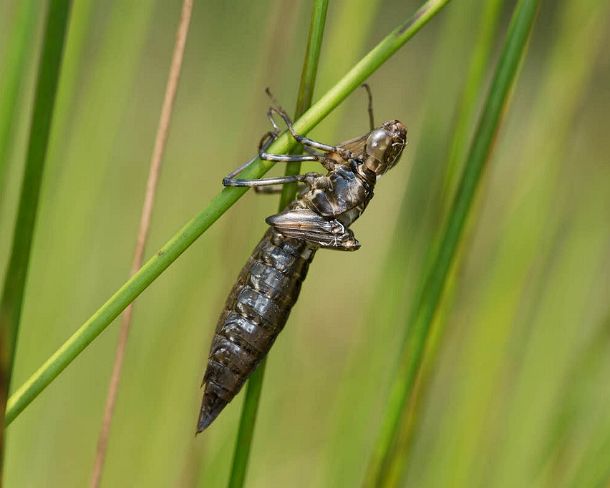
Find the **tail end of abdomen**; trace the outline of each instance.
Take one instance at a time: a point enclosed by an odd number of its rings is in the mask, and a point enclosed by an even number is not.
[[[315,250],[309,248],[306,242],[287,239],[270,229],[265,235],[242,271],[228,298],[216,328],[216,334],[213,338],[204,379],[205,390],[197,426],[198,433],[206,429],[240,390],[247,379],[267,353],[285,324],[291,309],[297,298],[300,288]]]
[[[197,434],[202,432],[211,425],[211,424],[229,402],[221,397],[215,390],[214,385],[209,383],[206,383],[197,426]]]

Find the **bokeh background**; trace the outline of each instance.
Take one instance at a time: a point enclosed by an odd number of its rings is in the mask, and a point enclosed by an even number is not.
[[[610,5],[603,0],[544,0],[529,47],[435,327],[436,348],[419,395],[417,420],[400,479],[401,486],[607,486],[610,476],[610,130]],[[481,1],[455,0],[371,78],[377,120],[397,118],[408,124],[410,143],[399,165],[379,183],[376,198],[353,229],[364,247],[356,253],[319,252],[288,324],[270,354],[246,486],[358,486],[380,424],[411,304],[450,202],[453,178],[447,168],[455,122],[481,22]],[[181,2],[81,0],[74,2],[32,256],[13,386],[19,385],[124,282],[128,275],[147,174]],[[238,397],[203,436],[193,436],[201,394],[199,389],[213,328],[233,280],[265,228],[264,217],[276,211],[278,197],[247,194],[138,299],[102,486],[214,487],[226,485],[243,394]],[[294,106],[309,21],[309,0],[250,2],[196,1],[147,254],[151,255],[220,190],[222,177],[252,155],[267,128],[265,87],[269,86],[288,109]],[[114,323],[9,427],[5,486],[86,486],[90,477],[118,329]],[[419,7],[418,1],[337,0],[330,5],[316,95],[322,94],[378,40]],[[38,49],[34,41],[27,62],[29,75],[20,90],[9,161],[0,178],[0,274],[6,267],[22,171]],[[311,134],[314,138],[335,143],[368,130],[365,93],[356,92]],[[5,0],[0,4],[0,91],[11,35],[21,1]],[[515,1],[505,1],[495,33],[490,75]],[[39,39],[43,10],[37,10],[32,34]]]

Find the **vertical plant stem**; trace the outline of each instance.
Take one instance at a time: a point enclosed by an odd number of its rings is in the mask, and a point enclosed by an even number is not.
[[[338,2],[333,16],[337,21],[332,24],[332,28],[327,33],[326,46],[325,51],[333,54],[322,60],[319,73],[318,86],[324,87],[334,80],[339,78],[353,63],[364,50],[377,23],[378,14],[383,2],[379,0],[351,0],[347,2]],[[343,114],[345,107],[340,107],[332,119],[326,121],[320,137],[332,138],[337,133],[337,129],[344,119]],[[360,94],[364,98],[365,92]],[[358,28],[354,29],[357,24]]]
[[[28,60],[31,54],[38,16],[37,2],[33,0],[23,0],[18,3],[16,17],[11,29],[10,46],[7,52],[7,57],[2,70],[0,105],[0,209],[3,201],[5,177],[12,145],[12,138],[18,117],[17,110],[25,82]]]
[[[49,3],[39,63],[33,110],[23,179],[17,216],[9,261],[0,304],[0,407],[4,413],[13,368],[22,307],[41,187],[59,77],[65,37],[68,23],[70,4],[69,0],[58,0]],[[3,457],[4,445],[4,429],[0,426],[0,470]]]
[[[310,27],[308,35],[307,49],[301,76],[294,119],[301,117],[311,105],[313,97],[315,82],[318,71],[319,61],[328,5],[328,0],[314,0],[313,8]],[[295,198],[297,190],[297,183],[292,183],[283,186],[279,204],[279,210],[282,210]],[[293,162],[287,164],[285,175],[295,175],[300,173],[301,162]],[[296,154],[301,151],[295,151]]]
[[[405,343],[400,359],[396,378],[392,386],[386,414],[372,457],[365,482],[365,486],[384,486],[391,452],[398,431],[403,411],[411,396],[429,336],[430,327],[441,299],[447,278],[486,162],[490,155],[502,113],[506,106],[509,94],[525,49],[538,6],[538,0],[520,0],[515,9],[505,43],[469,154],[458,190],[441,239],[439,249],[424,283],[420,299],[409,321]]]
[[[232,488],[236,488],[244,486],[254,430],[266,365],[266,357],[256,369],[248,381],[235,448],[231,473],[228,486]],[[294,118],[298,119],[311,105],[318,67],[328,6],[328,0],[314,0],[313,4],[306,51],[301,77]],[[297,187],[296,183],[283,186],[279,204],[279,211],[283,210],[296,196]],[[300,163],[289,163],[285,171],[285,175],[295,175],[300,173]]]
[[[157,186],[163,157],[165,149],[177,90],[178,86],[193,6],[193,0],[184,0],[182,7],[165,93],[151,160],[145,195],[131,270],[132,277],[142,266],[145,247],[148,238]],[[129,332],[132,320],[134,303],[132,302],[125,310],[122,316],[117,346],[104,411],[101,429],[99,434],[95,461],[90,486],[96,488],[100,486],[107,450],[110,431],[113,415],[115,408]]]

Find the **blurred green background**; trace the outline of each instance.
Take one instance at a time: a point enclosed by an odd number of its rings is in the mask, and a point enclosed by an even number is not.
[[[601,0],[543,2],[525,60],[436,325],[437,351],[422,382],[414,431],[400,478],[400,486],[607,486],[610,480],[610,150],[608,111],[610,104],[610,5]],[[318,252],[294,312],[270,355],[246,486],[357,486],[361,481],[381,420],[410,305],[447,210],[454,179],[447,176],[452,137],[470,62],[482,26],[480,0],[455,0],[371,78],[377,121],[398,118],[408,125],[410,143],[399,165],[378,184],[376,199],[353,229],[364,247],[356,253]],[[181,2],[79,0],[73,6],[41,200],[12,386],[21,384],[128,276],[145,184]],[[222,486],[226,485],[243,393],[202,436],[193,436],[201,394],[199,389],[213,328],[234,278],[265,229],[264,217],[276,211],[277,199],[248,193],[137,300],[102,486]],[[267,127],[265,87],[269,86],[287,109],[294,106],[309,21],[310,1],[267,0],[255,2],[196,2],[147,251],[149,256],[219,191],[222,177],[251,156]],[[115,324],[88,348],[8,429],[5,486],[84,486],[89,482],[118,329]],[[420,2],[345,0],[330,3],[315,100],[388,31],[418,8]],[[33,38],[12,131],[10,158],[0,177],[0,274],[6,267],[23,165],[38,47]],[[316,139],[335,143],[367,131],[366,96],[358,91],[311,134]],[[0,96],[15,25],[25,2],[5,0],[0,4]],[[514,2],[505,1],[494,35],[490,75]],[[33,32],[38,40],[44,12],[34,7]]]

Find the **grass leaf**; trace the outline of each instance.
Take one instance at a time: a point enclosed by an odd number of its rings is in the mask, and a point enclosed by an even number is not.
[[[37,214],[46,157],[52,122],[63,51],[69,16],[70,2],[66,0],[58,0],[50,4],[47,14],[45,30],[42,40],[42,52],[40,56],[33,111],[29,135],[25,167],[9,262],[0,303],[0,408],[4,407],[12,374],[21,314]],[[0,440],[0,463],[2,457],[3,431]]]
[[[430,331],[460,240],[485,164],[488,160],[499,125],[502,113],[507,104],[509,94],[525,49],[538,5],[538,0],[521,0],[516,6],[506,40],[469,154],[460,184],[440,242],[440,246],[423,286],[421,296],[408,323],[407,333],[395,380],[392,386],[386,414],[367,474],[366,486],[382,486],[387,476],[392,449],[399,430],[403,412],[411,396],[422,361]]]

